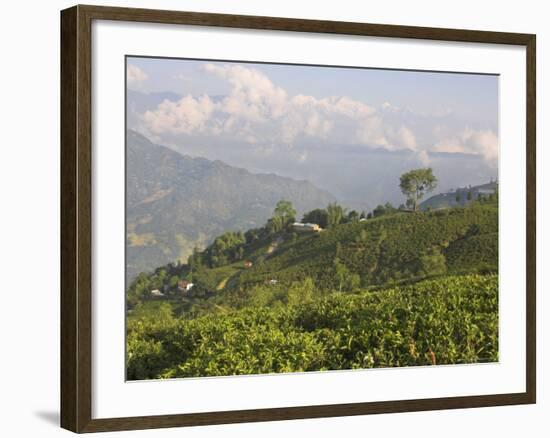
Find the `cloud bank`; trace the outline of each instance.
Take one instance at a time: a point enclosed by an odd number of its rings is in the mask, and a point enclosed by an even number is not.
[[[203,69],[204,74],[215,76],[228,85],[230,91],[219,99],[207,95],[197,96],[187,95],[176,101],[165,100],[153,109],[146,111],[141,117],[143,133],[161,142],[166,136],[198,135],[203,136],[214,135],[249,144],[298,148],[305,143],[322,145],[324,143],[361,146],[370,149],[382,149],[388,151],[412,151],[422,164],[429,165],[431,153],[458,153],[478,155],[489,163],[496,163],[498,156],[498,137],[491,129],[473,129],[467,126],[456,127],[456,123],[440,124],[453,117],[451,113],[418,117],[409,110],[401,109],[387,102],[377,107],[346,96],[331,96],[320,98],[303,94],[291,95],[284,89],[276,85],[262,72],[252,67],[235,64],[204,64]],[[128,83],[137,84],[147,79],[147,75],[137,67],[128,65]],[[307,159],[307,155],[300,154],[303,160]]]

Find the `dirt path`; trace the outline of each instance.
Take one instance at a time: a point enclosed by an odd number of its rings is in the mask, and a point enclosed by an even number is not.
[[[276,240],[272,242],[266,251],[266,255],[272,254],[277,248],[278,246],[284,242],[284,240],[282,236],[278,236]]]
[[[261,260],[263,261],[278,248],[278,246],[284,242],[284,238],[282,236],[278,236],[277,239],[272,242],[266,250],[264,255],[261,256]],[[237,274],[238,271],[237,271],[225,278],[216,286],[216,290],[220,291],[220,290],[224,289],[230,279]]]
[[[231,275],[225,278],[217,285],[216,290],[222,290],[226,285],[229,280],[234,274],[231,274]]]

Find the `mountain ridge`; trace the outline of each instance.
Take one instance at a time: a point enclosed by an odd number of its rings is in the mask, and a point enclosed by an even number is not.
[[[213,238],[227,230],[244,230],[262,225],[270,215],[277,201],[284,199],[290,200],[300,214],[318,205],[325,205],[335,200],[333,195],[316,187],[306,180],[298,180],[269,173],[253,173],[243,168],[231,166],[221,161],[184,155],[167,147],[155,144],[137,132],[128,130],[127,135],[126,175],[127,281],[131,280],[137,273],[151,270],[166,263],[185,260],[195,247],[204,247]]]

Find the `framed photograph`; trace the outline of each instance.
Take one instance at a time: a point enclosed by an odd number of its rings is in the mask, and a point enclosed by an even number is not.
[[[88,6],[76,6],[61,12],[61,275],[61,424],[76,433],[536,403],[535,298],[535,35],[483,31]]]

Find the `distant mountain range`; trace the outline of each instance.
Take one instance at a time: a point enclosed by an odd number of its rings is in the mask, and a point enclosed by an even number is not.
[[[485,196],[489,196],[498,190],[498,182],[493,181],[481,185],[458,188],[432,196],[424,201],[420,205],[420,209],[425,210],[429,208],[434,209],[448,208],[452,207],[465,206],[468,202],[468,193],[472,192],[472,200],[477,200],[480,195]]]
[[[279,200],[286,199],[292,202],[300,217],[305,211],[324,206],[336,199],[333,195],[316,187],[308,181],[300,181],[271,174],[254,174],[244,169],[230,166],[220,161],[215,161],[183,155],[167,147],[155,145],[145,137],[133,131],[127,131],[126,177],[127,265],[126,278],[129,282],[140,272],[148,272],[159,266],[178,260],[185,262],[195,246],[203,248],[215,237],[228,230],[245,230],[264,225]]]

